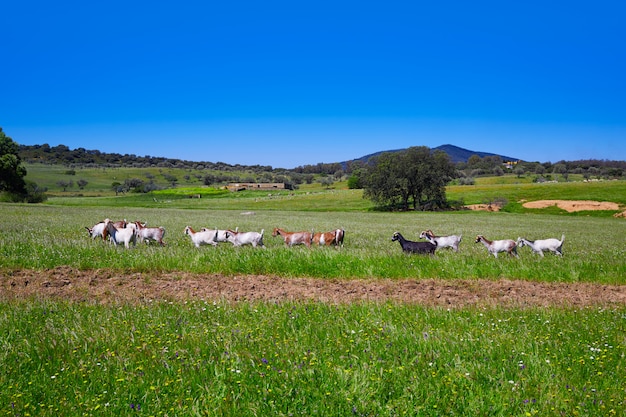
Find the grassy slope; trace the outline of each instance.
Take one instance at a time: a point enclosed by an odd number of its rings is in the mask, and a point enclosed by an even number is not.
[[[247,205],[248,209],[334,211],[360,211],[374,209],[373,204],[363,198],[360,190],[348,190],[345,182],[335,183],[330,190],[325,190],[320,184],[302,185],[295,192],[248,192],[219,194],[214,188],[204,186],[198,176],[203,177],[208,171],[168,168],[99,168],[78,169],[75,175],[66,175],[67,167],[36,164],[26,164],[28,179],[48,188],[51,199],[49,204],[68,205],[116,206],[198,208],[206,207],[206,201],[189,200],[188,195],[201,193],[204,197],[213,196],[211,207],[219,209],[240,208]],[[479,178],[473,186],[449,186],[446,193],[449,199],[462,201],[466,204],[478,204],[500,199],[510,202],[505,209],[512,212],[530,212],[521,207],[521,201],[549,199],[613,201],[626,206],[626,181],[614,181],[582,182],[580,176],[571,175],[569,182],[536,184],[532,182],[532,175],[519,178],[513,175]],[[116,197],[111,188],[113,182],[123,183],[125,179],[138,178],[148,182],[148,175],[152,176],[156,184],[165,187],[170,186],[165,179],[165,175],[172,175],[178,179],[176,188],[145,195],[134,194]],[[81,178],[89,182],[82,191],[75,185],[64,192],[56,183],[61,180],[77,182]],[[598,216],[613,215],[612,213],[584,213]],[[103,197],[93,201],[85,197]],[[545,213],[553,213],[555,209],[545,209]]]

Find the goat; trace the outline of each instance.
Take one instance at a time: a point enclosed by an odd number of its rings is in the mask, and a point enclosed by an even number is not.
[[[145,242],[153,241],[158,242],[161,246],[165,246],[165,242],[162,240],[165,234],[165,230],[163,226],[157,227],[146,227],[146,223],[143,223],[139,221],[134,222],[137,228],[137,235],[140,242]]]
[[[94,239],[97,237],[102,236],[102,240],[106,240],[107,234],[105,224],[104,222],[100,222],[90,228],[91,227],[84,226],[87,230],[91,238]]]
[[[227,240],[235,246],[241,246],[249,244],[255,247],[259,246],[264,247],[263,238],[264,232],[263,228],[260,233],[251,231],[252,232],[241,232],[229,230],[225,232]]]
[[[307,245],[305,246],[310,247],[312,239],[312,232],[303,231],[295,232],[289,232],[284,230],[280,228],[275,228],[273,231],[272,236],[275,237],[280,235],[283,239],[286,246],[292,246],[302,244]]]
[[[427,254],[434,255],[437,245],[435,241],[435,243],[427,242],[418,242],[406,240],[399,232],[395,232],[392,236],[391,241],[399,241],[403,251],[406,253],[410,253]]]
[[[312,243],[320,245],[330,246],[332,245],[339,246],[343,246],[343,239],[345,233],[343,229],[337,229],[327,232],[323,232],[313,233]]]
[[[197,232],[193,230],[190,226],[186,226],[184,232],[186,234],[190,236],[193,243],[196,247],[201,247],[199,246],[209,244],[217,247],[217,229],[213,230],[205,229]]]
[[[343,246],[345,234],[345,230],[343,228],[341,229],[336,229],[335,234],[335,244],[338,246],[344,247]]]
[[[216,235],[215,240],[218,243],[228,242],[227,235],[226,237],[227,230],[221,230],[216,228],[214,229],[209,229],[204,227],[200,229],[200,232],[215,231]],[[238,230],[238,226],[235,230],[236,233]]]
[[[565,237],[564,233],[560,240],[553,238],[538,240],[533,241],[518,237],[517,243],[520,248],[524,246],[529,246],[533,252],[538,253],[542,257],[544,257],[543,251],[550,251],[555,253],[556,255],[561,256],[563,255],[562,248]]]
[[[491,241],[485,238],[481,234],[476,237],[475,243],[482,242],[487,249],[489,253],[494,255],[495,258],[497,258],[499,252],[508,252],[512,256],[519,257],[517,253],[517,245],[515,241],[510,239],[504,240],[497,240]]]
[[[88,232],[90,237],[94,239],[99,236],[102,236],[103,241],[106,240],[109,235],[106,226],[105,221],[101,221],[92,227],[85,227]],[[125,228],[127,224],[126,219],[121,221],[113,222],[113,225],[118,228]]]
[[[127,249],[132,241],[134,247],[136,244],[137,230],[137,226],[133,223],[126,223],[125,227],[121,228],[116,227],[114,222],[112,222],[107,218],[104,222],[107,233],[111,236],[111,239],[116,246],[122,242]]]
[[[437,236],[430,230],[422,231],[420,235],[420,239],[427,239],[429,242],[437,244],[437,249],[448,247],[452,248],[455,252],[459,252],[459,245],[462,239],[462,235]]]

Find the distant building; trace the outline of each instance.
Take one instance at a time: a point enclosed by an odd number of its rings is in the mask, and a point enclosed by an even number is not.
[[[505,161],[503,162],[503,166],[507,169],[513,170],[512,169],[520,162],[522,161],[518,160],[516,161]]]
[[[289,190],[293,189],[290,184],[282,183],[231,183],[226,186],[227,189],[231,191],[254,190],[262,191],[277,190],[283,190],[287,189]]]

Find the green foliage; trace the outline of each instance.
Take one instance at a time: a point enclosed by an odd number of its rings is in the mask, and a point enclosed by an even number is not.
[[[444,152],[439,151],[432,153],[428,147],[411,147],[405,151],[384,153],[374,158],[374,166],[370,168],[365,180],[364,197],[370,199],[380,206],[405,210],[411,205],[413,209],[421,208],[427,203],[429,209],[446,208],[445,186],[454,175],[454,167],[449,158]]]
[[[27,173],[26,169],[21,165],[21,160],[18,154],[19,147],[13,140],[4,133],[0,126],[0,192],[6,191],[14,201],[22,201],[26,193],[26,184],[24,178]]]

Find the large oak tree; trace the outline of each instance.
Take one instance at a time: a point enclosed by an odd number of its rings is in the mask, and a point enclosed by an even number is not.
[[[403,151],[391,152],[386,152],[373,159],[364,181],[364,197],[370,199],[378,205],[406,210],[410,208],[417,209],[431,209],[444,208],[448,206],[445,194],[445,187],[455,174],[455,168],[448,155],[442,151],[433,152],[427,147],[412,147]]]

